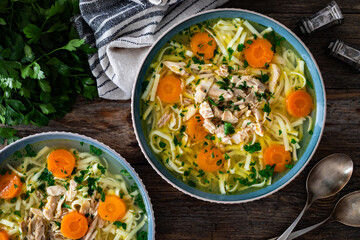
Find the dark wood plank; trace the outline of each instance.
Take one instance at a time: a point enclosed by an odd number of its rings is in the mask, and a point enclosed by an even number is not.
[[[185,239],[266,239],[281,234],[296,217],[304,205],[306,196],[305,187],[306,177],[312,167],[322,158],[332,153],[341,152],[349,155],[355,162],[355,171],[349,183],[342,192],[329,199],[319,201],[314,204],[299,225],[297,229],[303,228],[321,221],[329,214],[337,200],[344,194],[359,189],[360,179],[360,98],[360,75],[353,72],[348,66],[326,55],[325,49],[329,41],[336,38],[340,38],[360,48],[360,1],[338,0],[345,16],[345,23],[341,26],[334,27],[317,33],[309,37],[300,36],[316,58],[322,72],[327,90],[327,118],[324,133],[318,149],[315,155],[303,172],[286,187],[273,195],[260,200],[244,204],[226,205],[209,203],[195,199],[184,194],[166,183],[149,165],[140,151],[132,129],[130,101],[111,101],[99,99],[86,103],[83,99],[79,98],[72,112],[67,115],[62,119],[50,122],[49,126],[39,128],[31,126],[16,126],[21,137],[40,132],[53,131],[69,131],[83,134],[103,142],[121,154],[135,169],[143,180],[149,192],[154,207],[156,222],[156,239],[173,239],[180,240]],[[227,3],[224,7],[231,7],[248,9],[260,12],[270,16],[284,24],[293,30],[297,30],[297,21],[303,17],[310,16],[329,2],[328,0],[300,0],[296,1],[284,0],[238,1],[234,0]],[[360,239],[360,229],[348,227],[338,223],[330,222],[320,228],[299,238],[312,240],[325,239]]]

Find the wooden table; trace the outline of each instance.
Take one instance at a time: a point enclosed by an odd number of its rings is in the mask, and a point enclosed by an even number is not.
[[[338,38],[360,48],[360,0],[337,0],[345,17],[345,23],[341,26],[334,27],[317,33],[309,37],[300,36],[313,54],[321,69],[326,87],[327,99],[327,114],[325,130],[319,147],[311,162],[299,176],[283,189],[269,197],[245,204],[225,205],[214,204],[198,200],[182,193],[165,182],[151,167],[142,154],[135,138],[132,127],[129,101],[111,101],[98,99],[87,103],[84,99],[79,98],[72,112],[68,114],[65,118],[50,122],[49,126],[40,128],[31,126],[18,126],[20,137],[44,131],[67,131],[87,135],[105,143],[118,152],[134,167],[144,182],[150,195],[155,213],[156,223],[156,238],[169,240],[192,239],[266,239],[280,234],[287,228],[300,212],[305,202],[306,195],[305,188],[306,177],[312,167],[322,158],[332,153],[341,152],[347,154],[354,160],[355,168],[352,178],[345,188],[337,195],[329,199],[319,201],[314,204],[299,224],[298,228],[303,228],[323,220],[331,211],[336,201],[345,194],[360,188],[360,75],[355,73],[346,65],[326,55],[325,50],[329,41]],[[310,16],[327,4],[329,0],[272,0],[262,1],[256,0],[248,1],[235,0],[228,3],[223,7],[243,8],[256,11],[274,18],[287,26],[292,30],[296,30],[296,23],[300,18]],[[339,223],[332,222],[305,235],[300,239],[360,239],[360,229],[345,226]]]

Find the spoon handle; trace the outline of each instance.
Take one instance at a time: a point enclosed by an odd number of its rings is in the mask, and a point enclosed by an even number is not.
[[[327,222],[330,218],[329,216],[327,219],[323,220],[323,221],[308,227],[297,231],[290,234],[290,235],[287,239],[287,240],[291,240],[296,238],[310,231],[311,231],[316,228]]]
[[[291,240],[296,238],[310,231],[311,231],[316,228],[325,223],[329,220],[331,216],[321,222],[311,226],[297,231],[292,233],[288,236],[287,240]],[[276,237],[274,238],[268,239],[271,240],[275,240],[280,238]]]
[[[308,201],[307,201],[305,206],[299,215],[294,221],[286,230],[278,239],[279,240],[287,240],[289,236],[300,220],[309,207],[310,207],[311,203]]]

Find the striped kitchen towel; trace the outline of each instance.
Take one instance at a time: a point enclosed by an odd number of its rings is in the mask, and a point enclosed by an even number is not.
[[[98,48],[98,52],[89,56],[89,63],[91,71],[96,78],[99,96],[107,99],[122,100],[131,98],[132,87],[135,80],[138,69],[149,47],[167,28],[189,16],[210,9],[215,8],[227,2],[227,0],[80,0],[80,8],[81,14],[74,19],[80,37],[93,46]]]

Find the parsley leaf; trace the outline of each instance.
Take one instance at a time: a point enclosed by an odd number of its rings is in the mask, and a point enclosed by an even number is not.
[[[250,153],[251,154],[252,154],[257,151],[261,151],[262,148],[261,147],[260,143],[257,142],[252,145],[248,144],[250,145],[244,145],[244,150]]]
[[[232,124],[227,122],[224,122],[224,131],[226,135],[235,133],[235,130]]]

